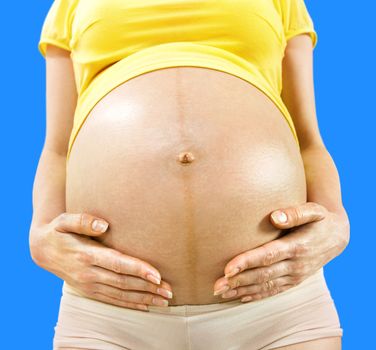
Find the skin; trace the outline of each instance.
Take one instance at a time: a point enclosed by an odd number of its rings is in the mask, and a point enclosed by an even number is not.
[[[283,87],[282,97],[292,116],[299,140],[306,174],[308,202],[299,206],[277,209],[269,215],[271,223],[276,227],[289,230],[287,235],[236,256],[225,265],[224,276],[215,281],[214,290],[220,290],[229,285],[229,291],[233,291],[232,299],[250,297],[249,302],[275,295],[300,283],[330,261],[342,253],[349,243],[350,235],[350,223],[342,202],[339,176],[334,163],[324,144],[319,131],[315,107],[313,72],[312,44],[308,35],[298,35],[288,41],[283,66]],[[279,349],[306,350],[321,347],[325,349],[341,349],[341,337],[332,337],[281,348]],[[280,222],[274,219],[274,214],[281,211],[285,213],[285,221]],[[237,267],[241,268],[238,272],[234,271]]]
[[[287,223],[281,224],[270,218],[271,223],[278,228],[288,228],[289,232],[285,236],[244,253],[230,260],[224,270],[224,276],[216,281],[213,287],[217,290],[227,283],[238,292],[236,298],[248,296],[258,299],[274,295],[299,283],[342,252],[349,242],[350,226],[342,201],[338,174],[333,161],[325,147],[318,130],[314,99],[312,65],[312,43],[308,36],[300,35],[288,40],[283,66],[283,88],[282,97],[293,118],[299,139],[306,172],[308,203],[290,208],[281,208],[287,215]],[[36,264],[62,278],[78,288],[88,297],[122,306],[141,309],[144,305],[152,303],[152,297],[158,297],[157,284],[146,279],[147,272],[153,272],[160,278],[159,272],[147,262],[123,254],[94,242],[90,237],[99,235],[90,228],[96,218],[86,213],[78,214],[66,214],[64,201],[66,152],[77,98],[74,86],[74,77],[69,52],[50,45],[47,51],[46,64],[47,110],[46,137],[36,174],[33,193],[33,215],[30,231],[30,253]],[[320,346],[325,349],[340,349],[340,337],[331,337],[281,348],[302,350]],[[134,290],[132,302],[122,300],[121,289]],[[143,278],[140,285],[140,278],[122,280],[123,273]],[[162,280],[160,287],[172,291],[171,286]],[[238,265],[241,270],[236,274],[228,274]],[[135,291],[143,290],[147,292],[139,293]]]
[[[157,278],[161,278],[159,271],[148,263],[136,258],[122,254],[115,250],[103,246],[93,240],[90,236],[97,236],[104,232],[95,232],[91,228],[95,219],[103,220],[87,213],[71,214],[65,213],[66,154],[69,138],[69,133],[73,124],[74,111],[77,100],[72,63],[68,51],[49,44],[47,51],[46,68],[46,138],[37,169],[33,189],[33,215],[29,235],[29,242],[31,257],[36,264],[70,283],[90,298],[120,306],[142,310],[146,310],[146,305],[153,304],[153,297],[160,302],[164,299],[161,295],[166,294],[163,290],[172,291],[171,286],[166,282],[155,283],[146,279],[148,272],[152,272]],[[132,292],[126,296],[131,296],[131,302],[123,297],[126,290],[135,290],[144,292]],[[137,276],[142,278],[125,278],[124,274]]]
[[[267,218],[276,207],[295,205],[306,202],[306,185],[303,162],[296,142],[280,111],[260,92],[239,79],[212,70],[188,67],[175,67],[151,72],[126,82],[104,97],[88,117],[72,149],[66,170],[66,211],[72,213],[87,212],[105,218],[110,224],[109,231],[94,239],[109,247],[152,263],[173,287],[174,296],[168,305],[206,304],[222,302],[221,296],[213,296],[213,283],[222,275],[225,264],[236,255],[279,237],[282,230],[274,228]],[[179,157],[187,153],[196,159],[191,163],[180,163]],[[215,135],[227,134],[223,143]],[[268,142],[271,132],[275,136]],[[269,176],[258,176],[263,172]],[[278,168],[278,176],[273,175]]]
[[[278,208],[287,215],[287,221],[280,223],[275,220],[272,212],[270,219],[272,224],[279,228],[290,229],[289,234],[236,257],[225,266],[224,277],[216,281],[214,289],[216,290],[224,286],[227,282],[226,273],[229,278],[228,283],[233,287],[253,284],[259,280],[257,287],[252,285],[252,293],[247,293],[247,288],[241,287],[240,294],[254,295],[256,299],[278,293],[278,288],[288,283],[292,283],[287,289],[302,281],[338,255],[344,250],[349,241],[350,229],[348,217],[342,203],[341,193],[338,173],[333,161],[325,147],[319,132],[314,102],[314,95],[312,71],[312,56],[311,43],[308,36],[303,35],[290,39],[283,64],[283,82],[284,90],[282,96],[291,114],[297,129],[305,170],[307,182],[307,194],[308,202],[299,206],[288,208]],[[239,265],[241,271],[235,275],[229,272]],[[260,291],[261,297],[256,291]]]

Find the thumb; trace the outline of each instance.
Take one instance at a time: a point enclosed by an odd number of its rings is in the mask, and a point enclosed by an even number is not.
[[[104,220],[95,216],[91,215],[87,213],[68,213],[64,212],[54,219],[54,230],[64,233],[74,233],[81,234],[89,236],[98,236],[104,233],[107,229],[109,224]]]
[[[270,217],[272,224],[278,228],[285,229],[294,227],[302,225],[310,222],[317,221],[324,219],[328,210],[323,206],[315,202],[307,202],[297,206],[276,210],[271,213]]]

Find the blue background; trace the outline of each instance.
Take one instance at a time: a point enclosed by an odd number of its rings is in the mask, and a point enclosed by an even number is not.
[[[326,145],[335,162],[341,178],[343,201],[351,221],[351,241],[346,250],[338,257],[325,266],[325,274],[344,329],[343,349],[370,349],[374,342],[374,320],[375,308],[373,282],[374,278],[375,232],[373,228],[375,213],[375,174],[374,170],[375,152],[375,113],[371,102],[375,96],[375,29],[373,25],[375,9],[370,1],[357,1],[349,6],[341,1],[321,1],[305,0],[315,24],[319,41],[314,53],[316,102],[319,125]],[[4,82],[1,95],[3,108],[1,147],[2,160],[1,185],[2,200],[1,217],[3,243],[0,256],[2,266],[1,285],[1,308],[2,312],[1,339],[1,349],[50,349],[58,310],[62,282],[57,277],[35,265],[30,258],[28,242],[29,229],[32,213],[32,187],[45,133],[45,62],[37,49],[41,26],[52,1],[44,0],[17,2],[4,1],[1,28],[3,41],[2,62]]]

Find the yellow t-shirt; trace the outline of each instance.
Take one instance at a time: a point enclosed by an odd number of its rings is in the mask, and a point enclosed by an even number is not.
[[[38,46],[40,52],[45,57],[47,43],[70,51],[74,69],[78,98],[68,149],[68,159],[74,141],[89,112],[107,93],[127,80],[144,73],[163,68],[177,66],[192,66],[209,68],[229,73],[243,79],[256,87],[272,100],[284,115],[297,142],[296,131],[291,117],[281,98],[282,82],[282,61],[287,40],[298,34],[307,33],[311,36],[313,48],[317,45],[317,36],[310,16],[303,0],[105,0],[55,0],[50,8],[43,25]]]

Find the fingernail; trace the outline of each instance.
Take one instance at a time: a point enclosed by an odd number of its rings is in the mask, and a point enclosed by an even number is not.
[[[224,286],[218,290],[214,291],[213,295],[215,295],[213,296],[219,295],[229,290],[230,288],[230,286],[228,285],[226,285]]]
[[[152,299],[152,303],[155,305],[162,306],[168,306],[168,302],[167,300],[163,300],[153,297]]]
[[[241,302],[247,302],[252,300],[253,299],[252,296],[247,296],[243,298],[242,297]]]
[[[273,212],[272,215],[273,220],[278,223],[286,223],[288,218],[287,219],[287,215],[282,211],[275,211],[277,212]]]
[[[171,298],[173,297],[173,293],[171,291],[161,288],[157,288],[157,292],[163,296],[168,297],[166,298]]]
[[[92,223],[92,229],[97,232],[105,232],[108,226],[108,223],[105,222],[100,220],[95,219]]]
[[[236,268],[230,271],[229,273],[225,274],[225,277],[228,278],[233,276],[237,274],[241,269],[238,267],[236,267]]]
[[[160,284],[160,279],[156,276],[153,274],[147,274],[146,278],[150,281],[157,284]]]

